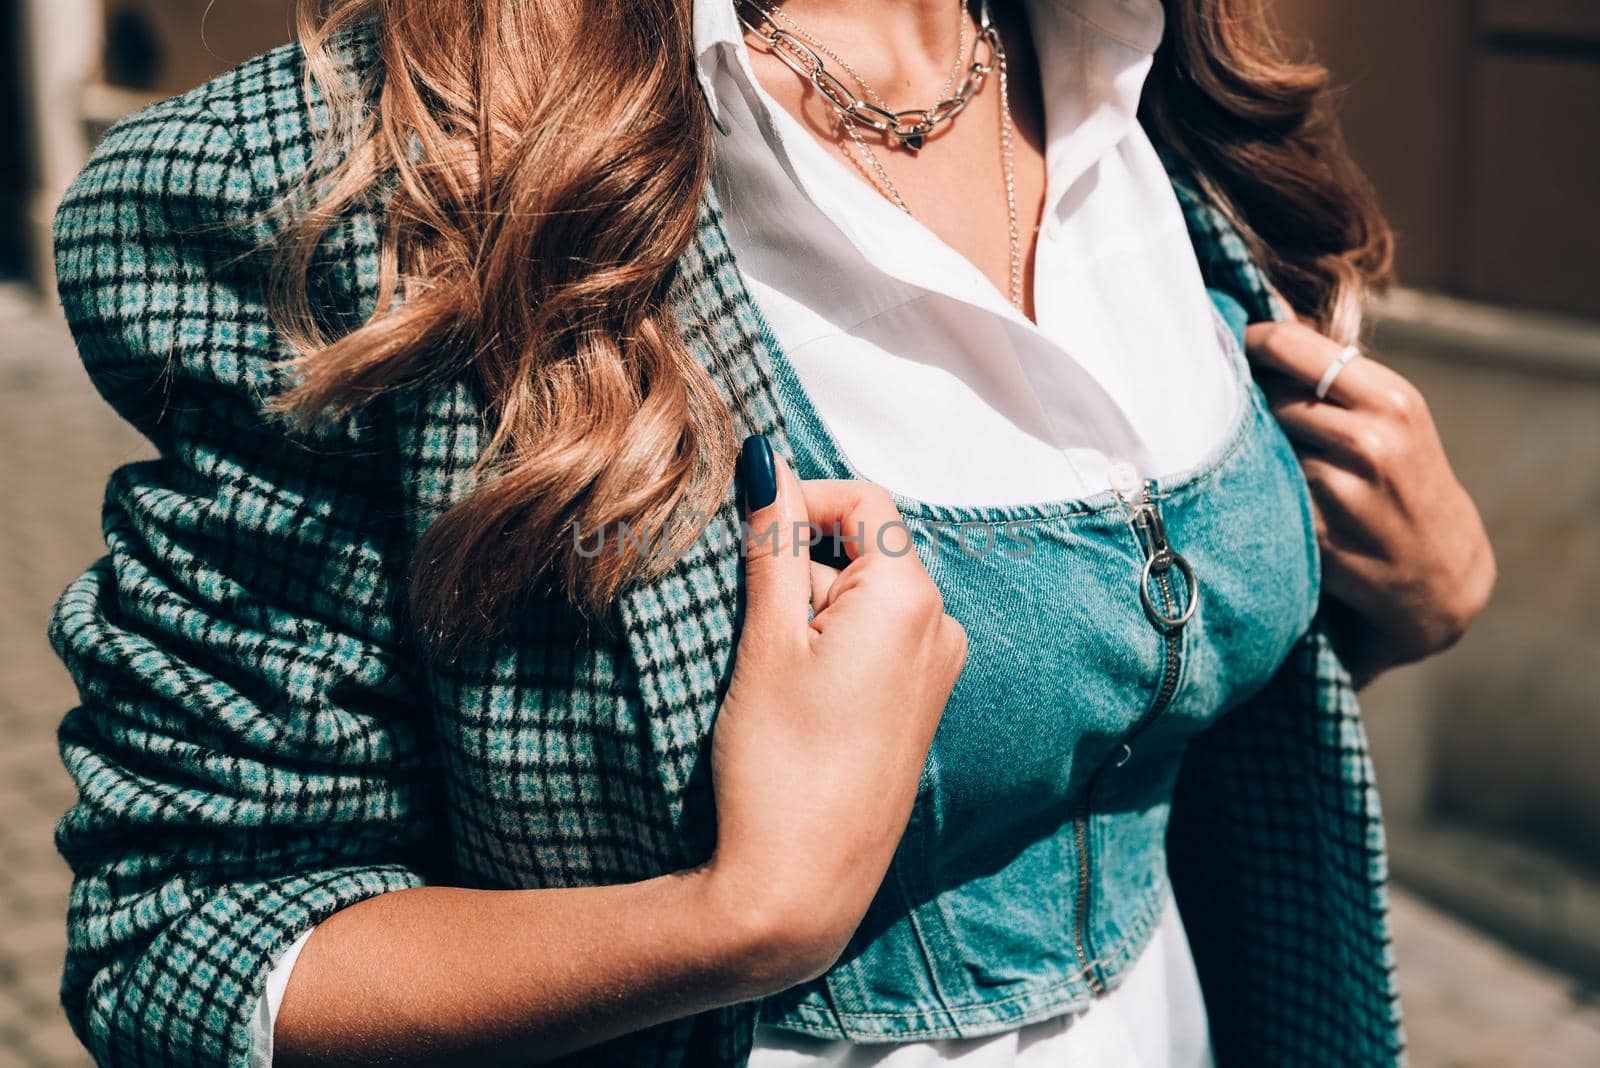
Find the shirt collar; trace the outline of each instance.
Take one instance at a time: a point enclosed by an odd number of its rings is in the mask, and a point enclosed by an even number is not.
[[[693,42],[697,77],[708,104],[713,120],[720,127],[724,126],[722,109],[712,81],[716,48],[725,45],[736,51],[743,37],[743,29],[734,6],[734,0],[693,0]]]

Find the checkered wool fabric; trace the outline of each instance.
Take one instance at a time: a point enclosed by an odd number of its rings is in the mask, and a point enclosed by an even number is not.
[[[407,563],[419,533],[468,488],[467,473],[485,438],[482,401],[465,381],[391,399],[309,441],[294,439],[262,414],[262,401],[285,383],[272,361],[288,354],[264,307],[265,254],[278,208],[310,166],[320,107],[305,105],[299,51],[285,47],[115,125],[67,196],[55,223],[60,294],[90,377],[108,402],[159,446],[159,459],[122,466],[108,481],[103,514],[107,553],[64,591],[50,620],[50,636],[82,695],[60,726],[61,754],[81,793],[56,835],[74,874],[62,1000],[77,1033],[103,1066],[245,1065],[249,1017],[273,957],[301,932],[342,907],[383,892],[436,882],[485,887],[571,886],[638,879],[698,862],[713,846],[707,738],[729,669],[740,613],[735,494],[670,574],[629,591],[610,620],[586,627],[554,601],[529,605],[504,641],[439,668],[417,654],[402,611]],[[1311,633],[1265,692],[1195,744],[1175,807],[1173,873],[1205,988],[1222,1065],[1394,1065],[1402,1058],[1387,925],[1383,843],[1367,750],[1350,681],[1320,628]],[[785,435],[768,373],[773,344],[734,264],[708,191],[697,238],[680,263],[673,294],[685,334],[723,389],[744,431]],[[658,1026],[584,1052],[569,1063],[737,1068],[748,1058],[756,1006],[749,1002]],[[315,284],[337,321],[357,322],[375,306],[379,214],[358,212],[332,236]],[[1176,180],[1208,278],[1258,318],[1271,315],[1260,274],[1222,217],[1180,175]],[[346,50],[353,74],[373,61],[368,40],[357,35]]]

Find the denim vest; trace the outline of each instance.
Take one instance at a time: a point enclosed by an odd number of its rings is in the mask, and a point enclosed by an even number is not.
[[[1219,329],[1239,384],[1240,400],[1226,438],[1191,469],[1069,501],[1002,507],[939,506],[895,495],[920,557],[969,637],[969,657],[935,735],[909,822],[883,883],[842,956],[825,975],[762,1002],[761,1021],[812,1035],[871,1042],[985,1035],[1078,1009],[1116,984],[1152,936],[1168,896],[1165,837],[1175,781],[1188,740],[1263,687],[1313,621],[1322,576],[1308,493],[1295,456],[1250,374],[1240,340],[1219,311]],[[803,478],[858,478],[781,356],[776,372],[796,470]]]

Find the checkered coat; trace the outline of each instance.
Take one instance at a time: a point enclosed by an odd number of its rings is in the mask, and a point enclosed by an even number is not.
[[[249,1017],[275,953],[330,913],[375,894],[437,882],[476,887],[555,887],[631,881],[699,863],[714,845],[707,740],[729,672],[741,610],[734,488],[699,543],[666,576],[629,589],[608,619],[586,626],[556,601],[517,614],[504,641],[441,666],[420,657],[402,612],[407,564],[419,534],[468,488],[467,471],[486,440],[482,399],[465,380],[389,398],[313,442],[295,440],[262,413],[263,400],[285,383],[273,361],[287,352],[263,305],[272,212],[308,170],[322,105],[306,106],[300,53],[284,47],[114,125],[66,197],[55,225],[59,292],[88,374],[105,399],[159,448],[159,458],[122,466],[108,479],[102,519],[107,552],[61,594],[48,630],[81,695],[59,728],[60,752],[80,795],[58,824],[57,845],[74,872],[61,1000],[76,1031],[101,1065],[166,1067],[246,1064]],[[1263,693],[1197,740],[1186,762],[1173,817],[1171,870],[1202,979],[1221,1065],[1397,1065],[1402,1055],[1386,906],[1384,845],[1367,747],[1350,679],[1319,623]],[[787,441],[771,378],[772,344],[727,247],[718,207],[707,190],[696,235],[677,267],[672,296],[688,343],[714,373],[743,431]],[[587,1051],[570,1063],[702,1068],[743,1066],[752,1040],[754,1002],[665,1023]],[[355,212],[331,238],[315,278],[318,301],[337,322],[356,323],[375,306],[380,210]],[[1275,314],[1261,274],[1224,218],[1177,172],[1174,176],[1207,279],[1259,320]],[[359,38],[346,53],[354,74],[373,57]]]

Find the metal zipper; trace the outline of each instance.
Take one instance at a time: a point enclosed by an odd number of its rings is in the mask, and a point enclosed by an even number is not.
[[[1140,493],[1131,499],[1119,490],[1119,496],[1133,507],[1130,518],[1147,558],[1140,576],[1141,599],[1155,624],[1163,632],[1164,658],[1162,679],[1155,698],[1126,738],[1113,766],[1120,767],[1132,757],[1131,742],[1158,717],[1175,695],[1181,667],[1181,630],[1198,605],[1199,590],[1188,562],[1169,546],[1153,480],[1145,480]],[[1106,989],[1097,971],[1091,968],[1087,932],[1088,884],[1090,865],[1087,847],[1087,808],[1106,763],[1095,770],[1084,792],[1083,808],[1074,819],[1074,842],[1078,865],[1078,880],[1074,914],[1075,940],[1080,966],[1094,997],[1102,996]],[[1189,596],[1183,611],[1175,612],[1170,573],[1176,567],[1185,578]],[[1149,598],[1148,587],[1152,578],[1158,589],[1162,604],[1157,608]]]
[[[1078,862],[1078,878],[1074,917],[1074,926],[1076,950],[1081,970],[1087,981],[1092,995],[1098,997],[1105,993],[1105,988],[1097,972],[1091,968],[1088,954],[1086,925],[1090,868],[1086,844],[1087,821],[1085,815],[1079,814],[1073,820],[1075,850]]]

